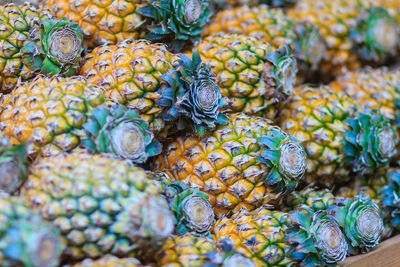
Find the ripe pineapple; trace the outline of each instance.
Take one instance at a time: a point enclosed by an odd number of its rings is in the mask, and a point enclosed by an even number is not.
[[[387,165],[392,157],[396,154],[396,146],[398,139],[395,131],[382,115],[377,114],[363,113],[357,113],[358,106],[345,94],[333,92],[329,87],[323,86],[316,88],[304,86],[297,89],[295,95],[290,102],[284,109],[280,118],[282,129],[293,135],[303,143],[308,156],[307,161],[308,173],[305,177],[307,184],[320,184],[330,187],[336,182],[342,182],[350,180],[351,172],[364,173],[372,172],[378,168]]]
[[[288,14],[293,20],[300,21],[308,21],[320,28],[321,35],[325,38],[327,45],[327,52],[321,68],[324,76],[334,76],[347,70],[353,70],[358,68],[365,62],[381,62],[390,57],[397,55],[399,47],[400,30],[399,26],[389,14],[386,9],[374,5],[373,0],[323,0],[319,1],[309,0],[305,0],[297,3],[294,8],[290,9]]]
[[[301,76],[309,75],[309,71],[317,68],[326,52],[325,43],[318,29],[310,24],[300,23],[296,22],[291,19],[280,9],[273,9],[264,5],[252,7],[244,6],[219,12],[203,32],[204,36],[215,34],[221,32],[236,34],[243,34],[247,36],[255,37],[276,47],[284,45],[290,45],[293,51],[299,64],[299,69],[300,73],[299,78],[304,78]]]
[[[0,135],[0,191],[11,194],[15,193],[26,179],[28,175],[28,167],[29,163],[27,159],[26,146],[23,144],[12,146],[11,145],[8,139]]]
[[[82,128],[87,119],[88,114],[92,108],[104,102],[104,93],[102,88],[94,86],[87,85],[85,79],[81,77],[76,77],[64,78],[57,76],[51,78],[47,78],[43,76],[38,76],[32,81],[19,84],[18,87],[9,94],[2,97],[0,101],[0,130],[5,136],[9,138],[12,144],[16,144],[27,143],[27,154],[32,158],[34,158],[39,155],[48,156],[63,151],[70,151],[79,145],[80,141],[79,135],[75,130]]]
[[[269,120],[258,117],[251,117],[244,114],[238,114],[230,116],[230,122],[226,125],[218,126],[216,130],[208,136],[201,138],[191,135],[178,137],[175,141],[164,147],[163,153],[159,156],[153,169],[160,171],[165,171],[169,177],[194,187],[197,187],[208,195],[215,212],[218,217],[224,214],[229,215],[245,207],[249,209],[253,209],[263,204],[277,205],[284,194],[294,190],[306,170],[304,149],[293,137],[287,134],[277,127],[272,125]]]
[[[134,41],[128,40],[116,45],[107,45],[97,48],[87,56],[81,71],[82,75],[86,77],[89,83],[100,85],[106,89],[105,95],[108,100],[121,104],[130,109],[136,109],[143,120],[149,123],[151,130],[158,133],[165,128],[165,121],[173,121],[183,117],[188,118],[194,125],[197,131],[204,132],[206,128],[212,128],[222,120],[219,109],[222,104],[220,94],[220,89],[215,83],[215,78],[208,66],[202,63],[198,55],[194,54],[192,61],[183,55],[173,54],[167,51],[166,46],[162,44],[152,44],[143,40]]]
[[[0,67],[0,92],[7,93],[11,91],[16,85],[19,79],[23,81],[29,80],[35,77],[38,73],[51,74],[63,74],[68,76],[77,73],[82,51],[82,33],[77,24],[64,20],[53,20],[49,10],[38,10],[32,5],[28,3],[19,6],[10,3],[5,5],[0,5],[0,24],[2,33],[0,38],[1,42],[0,56],[1,60]]]
[[[31,173],[21,191],[32,208],[39,211],[43,218],[51,222],[59,228],[67,247],[64,254],[72,260],[80,260],[84,258],[97,258],[106,254],[110,254],[121,257],[147,257],[171,234],[174,228],[174,218],[165,200],[160,196],[158,187],[151,183],[142,169],[133,166],[127,161],[120,160],[106,155],[92,155],[82,151],[77,151],[69,154],[59,155],[49,158],[44,158],[37,162],[31,169]]]
[[[267,43],[257,40],[256,38],[233,34],[217,34],[205,38],[198,44],[197,48],[204,62],[210,66],[212,71],[216,76],[216,82],[221,88],[221,92],[227,104],[226,110],[229,112],[244,112],[250,115],[258,114],[262,114],[273,120],[278,112],[280,105],[293,93],[293,87],[296,77],[297,68],[296,61],[287,47],[283,47],[276,49]]]
[[[398,112],[397,102],[400,98],[400,92],[398,85],[400,82],[400,69],[390,70],[386,68],[375,69],[367,68],[365,69],[346,73],[338,78],[329,85],[334,91],[347,93],[352,99],[356,103],[364,109],[375,110],[379,110],[380,113],[391,121],[395,120],[397,116],[396,112]]]
[[[168,42],[173,49],[180,50],[184,44],[196,41],[200,36],[202,30],[202,26],[207,22],[211,14],[208,6],[208,2],[203,0],[181,0],[177,1],[165,0],[161,1],[147,0],[140,0],[136,1],[128,0],[113,0],[105,2],[56,0],[46,0],[41,4],[52,11],[57,18],[65,18],[77,22],[84,32],[85,38],[85,46],[89,48],[93,48],[99,45],[108,44],[115,44],[127,39],[137,39],[145,37],[153,41],[160,42],[158,41]]]
[[[64,247],[60,234],[57,228],[43,220],[41,216],[33,211],[24,203],[22,198],[12,197],[5,197],[3,195],[0,199],[0,260],[2,266],[56,267],[60,265],[60,257]]]
[[[118,258],[114,256],[110,255],[106,255],[96,260],[88,259],[86,259],[80,263],[71,266],[74,267],[145,267],[135,258]]]

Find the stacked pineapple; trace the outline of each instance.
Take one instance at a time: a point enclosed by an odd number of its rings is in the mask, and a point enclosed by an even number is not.
[[[382,240],[400,232],[400,169],[399,165],[400,95],[400,70],[395,64],[400,51],[400,10],[395,1],[361,0],[275,0],[271,1],[141,0],[75,1],[55,0],[0,4],[0,266],[52,267],[61,266],[235,266],[313,266],[336,265],[350,256],[372,251]]]

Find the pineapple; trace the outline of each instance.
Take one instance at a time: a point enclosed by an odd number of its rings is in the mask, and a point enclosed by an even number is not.
[[[100,85],[106,89],[105,97],[112,102],[119,103],[130,109],[136,109],[143,120],[147,122],[154,133],[160,134],[161,130],[165,130],[166,121],[175,121],[181,118],[189,119],[200,133],[204,133],[206,128],[213,128],[216,124],[224,122],[224,117],[219,113],[219,109],[222,105],[220,89],[215,83],[215,78],[208,66],[201,62],[200,57],[194,53],[192,61],[183,55],[173,54],[167,51],[166,46],[162,44],[151,44],[144,40],[128,40],[116,45],[107,45],[97,48],[88,55],[80,73],[87,78],[88,83]],[[179,130],[184,126],[180,125]]]
[[[229,244],[221,246],[220,250],[211,238],[200,237],[190,234],[186,234],[181,236],[173,236],[165,243],[156,256],[158,266],[162,267],[167,266],[194,267],[203,267],[208,266],[219,267],[217,266],[226,267],[256,267],[254,263],[248,258],[239,253],[235,252],[233,247]]]
[[[391,237],[392,231],[396,231],[400,230],[400,208],[399,204],[400,184],[400,171],[397,169],[389,170],[385,176],[386,180],[387,178],[387,183],[379,188],[378,195],[380,200],[379,204],[380,204],[384,213],[384,218],[386,229],[389,229],[385,235],[385,237]]]
[[[121,158],[127,159],[134,163],[138,164],[145,163],[149,157],[160,154],[162,149],[161,145],[158,141],[154,139],[154,135],[150,129],[147,123],[140,119],[138,112],[135,110],[127,110],[122,106],[117,104],[109,108],[105,106],[99,106],[91,111],[91,115],[83,126],[85,134],[81,139],[82,146],[94,153],[112,153]]]
[[[80,263],[70,266],[73,267],[140,267],[144,267],[137,259],[133,258],[118,258],[114,256],[110,255],[106,255],[96,260],[88,259],[86,259]]]
[[[348,72],[339,77],[329,85],[335,92],[346,92],[352,99],[356,103],[363,109],[374,110],[379,110],[380,113],[391,121],[395,121],[397,117],[397,102],[400,98],[400,92],[398,86],[400,82],[400,69],[390,70],[386,68],[375,69],[367,68],[362,70],[358,70],[353,72]]]
[[[334,184],[350,180],[352,172],[364,174],[373,171],[382,166],[386,166],[396,153],[396,146],[398,139],[395,131],[390,124],[382,115],[373,113],[357,113],[358,107],[345,93],[336,93],[326,86],[315,88],[304,86],[297,89],[295,95],[290,102],[284,109],[280,118],[282,129],[293,135],[303,143],[308,156],[308,173],[305,177],[306,184],[320,184],[330,187]]]
[[[60,234],[57,228],[43,220],[41,216],[30,209],[23,201],[23,199],[15,197],[6,197],[2,196],[0,200],[0,256],[1,266],[19,266],[42,267],[57,267],[60,263],[60,257],[64,248]]]
[[[221,92],[227,104],[226,109],[229,112],[243,112],[250,115],[261,114],[266,116],[270,119],[274,119],[278,112],[280,105],[293,93],[293,85],[295,81],[297,69],[296,61],[287,47],[283,47],[276,49],[267,43],[252,37],[247,37],[242,35],[230,34],[217,34],[205,38],[198,44],[197,48],[204,62],[210,66],[212,71],[216,76],[216,82],[221,88]]]
[[[17,144],[26,143],[27,147],[27,153],[32,159],[39,155],[46,156],[50,156],[61,151],[69,151],[80,145],[80,139],[79,135],[75,130],[82,128],[92,108],[101,104],[104,102],[104,93],[102,88],[94,86],[87,85],[85,79],[81,77],[76,77],[64,78],[57,76],[51,78],[47,78],[43,76],[38,76],[32,81],[19,84],[18,87],[9,94],[2,97],[0,101],[0,131],[10,140],[11,144]]]
[[[215,222],[214,213],[210,202],[207,195],[196,188],[189,187],[182,182],[172,180],[167,174],[159,172],[148,172],[148,177],[154,179],[159,182],[163,196],[167,201],[175,217],[175,230],[176,234],[182,234],[188,232],[203,236],[209,235],[209,232]]]
[[[335,76],[344,71],[357,69],[366,62],[379,63],[390,57],[397,55],[399,47],[400,28],[392,16],[390,16],[386,9],[374,5],[373,0],[323,0],[319,1],[309,0],[304,0],[297,3],[288,13],[289,17],[296,21],[308,21],[318,27],[327,44],[327,51],[324,62],[321,66],[321,70],[324,76]]]
[[[160,42],[158,41],[168,42],[171,48],[178,51],[186,44],[196,41],[200,36],[202,30],[202,26],[207,22],[211,14],[206,0],[181,0],[177,1],[165,0],[160,1],[148,0],[140,0],[136,1],[128,0],[113,0],[105,2],[94,2],[85,0],[79,1],[57,0],[46,0],[41,4],[45,7],[53,11],[56,17],[61,18],[66,18],[79,24],[83,31],[85,36],[85,46],[88,48],[93,48],[99,45],[108,44],[115,44],[127,39],[139,39],[145,37],[153,41]]]
[[[27,159],[26,148],[25,144],[21,144],[14,146],[12,146],[7,138],[0,136],[0,191],[11,194],[16,193],[19,188],[26,179],[28,175],[28,167],[29,163]]]
[[[105,154],[101,155],[91,155],[84,151],[77,151],[69,154],[62,154],[49,158],[43,158],[31,167],[31,174],[21,190],[21,194],[25,196],[32,209],[39,211],[43,218],[57,226],[60,230],[67,247],[64,254],[72,260],[80,260],[84,258],[97,258],[106,254],[110,254],[121,257],[129,257],[133,256],[145,259],[171,234],[174,228],[174,218],[165,200],[160,196],[159,188],[150,182],[143,170],[133,166],[127,161],[116,159]]]
[[[253,117],[243,114],[231,115],[228,125],[218,126],[216,130],[208,136],[201,138],[192,135],[186,136],[179,136],[175,141],[164,147],[163,153],[159,156],[154,165],[154,169],[158,171],[164,171],[173,179],[198,188],[207,194],[217,216],[220,217],[224,214],[229,215],[238,211],[243,207],[253,209],[263,204],[277,205],[285,193],[293,191],[306,169],[304,148],[291,136],[272,124],[269,120],[258,117]]]
[[[18,6],[10,3],[5,5],[0,5],[0,25],[2,29],[0,54],[1,61],[0,66],[0,93],[8,93],[16,86],[19,79],[23,81],[33,79],[38,73],[51,74],[62,74],[68,76],[77,73],[82,51],[82,32],[76,23],[72,23],[66,20],[53,20],[49,10],[38,10],[32,5],[28,3]]]
[[[289,18],[282,10],[276,9],[272,9],[264,5],[252,7],[244,6],[219,12],[203,32],[204,36],[215,34],[221,32],[235,34],[243,34],[247,36],[255,37],[276,47],[284,45],[289,45],[292,49],[299,65],[299,70],[300,74],[298,78],[301,79],[305,76],[310,76],[309,71],[317,68],[326,52],[325,42],[317,28],[308,23],[298,23]]]

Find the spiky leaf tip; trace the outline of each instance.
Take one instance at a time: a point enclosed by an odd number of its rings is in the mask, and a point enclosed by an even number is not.
[[[33,69],[42,73],[50,75],[61,74],[68,76],[75,75],[78,71],[83,49],[82,45],[83,39],[83,33],[77,23],[69,21],[65,19],[52,19],[44,20],[31,30],[30,41],[22,50],[24,54],[24,62]]]
[[[296,138],[282,131],[279,127],[274,128],[267,135],[259,138],[258,141],[262,147],[259,159],[266,164],[272,169],[265,179],[265,183],[270,186],[283,187],[285,188],[286,194],[292,192],[296,187],[299,180],[304,176],[306,169],[306,153],[303,147],[296,139]]]
[[[82,145],[94,153],[113,153],[118,157],[130,160],[134,163],[140,164],[143,163],[150,157],[160,154],[162,150],[161,144],[154,138],[154,134],[150,129],[148,123],[141,119],[137,110],[127,110],[122,106],[117,104],[110,107],[100,106],[91,111],[91,115],[83,126],[85,134],[82,138]]]
[[[198,135],[202,135],[208,130],[213,130],[218,124],[226,124],[228,120],[226,116],[221,113],[220,109],[225,106],[224,102],[221,95],[221,88],[215,84],[215,76],[211,71],[209,66],[203,63],[198,52],[194,52],[191,60],[183,53],[174,70],[167,74],[161,77],[165,83],[160,104],[165,103],[167,104],[163,117],[165,120],[174,121],[183,129],[186,125],[191,124],[193,128]],[[168,98],[168,102],[163,100]]]
[[[336,205],[330,207],[330,213],[335,217],[339,224],[344,230],[345,234],[349,241],[349,243],[355,250],[360,249],[363,251],[368,251],[379,244],[384,230],[382,213],[379,207],[368,196],[361,193],[352,199],[348,198],[337,201]]]
[[[168,43],[170,47],[174,52],[178,52],[183,48],[185,44],[192,43],[200,39],[203,27],[209,19],[211,15],[208,0],[149,0],[147,6],[138,10],[139,13],[148,19],[147,36],[151,41],[163,41]]]
[[[344,150],[346,157],[346,161],[351,164],[354,172],[365,173],[372,172],[377,169],[385,166],[389,163],[391,158],[396,154],[396,146],[399,141],[395,130],[391,125],[381,114],[368,112],[369,113],[360,113],[355,118],[347,120],[350,130],[344,134]]]

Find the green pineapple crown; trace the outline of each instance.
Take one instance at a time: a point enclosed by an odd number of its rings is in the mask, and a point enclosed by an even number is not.
[[[162,183],[162,193],[168,203],[176,218],[175,225],[175,232],[178,234],[182,234],[188,232],[202,236],[210,235],[210,230],[215,222],[215,218],[211,203],[209,201],[207,195],[199,190],[200,189],[190,187],[183,183],[183,182],[171,180],[165,173],[151,173],[150,176],[155,178]]]
[[[0,199],[1,212],[0,219],[1,223],[0,232],[0,246],[2,266],[9,266],[54,267],[59,266],[60,258],[64,248],[59,231],[55,226],[49,223],[45,222],[39,214],[34,213],[24,204],[22,199],[14,197],[9,197]]]
[[[391,56],[395,56],[399,49],[400,27],[386,9],[382,7],[373,7],[359,13],[358,26],[351,31],[350,35],[356,44],[355,49],[363,60],[367,61],[380,62]]]
[[[354,253],[359,249],[367,251],[378,245],[384,230],[383,221],[383,217],[380,209],[368,196],[361,193],[352,199],[348,198],[344,199],[339,199],[336,201],[336,205],[330,207],[329,211],[336,219],[339,224],[343,229],[351,247],[352,253]]]
[[[389,179],[388,184],[383,187],[379,190],[379,196],[381,196],[381,202],[382,208],[385,213],[385,220],[389,223],[391,227],[397,230],[400,229],[400,172],[395,171],[388,174]]]
[[[346,155],[346,160],[351,163],[355,172],[366,173],[372,172],[380,167],[384,167],[389,163],[391,158],[396,154],[396,146],[398,142],[398,138],[395,130],[385,118],[381,114],[373,113],[359,113],[356,118],[348,119],[347,122],[351,129],[344,136],[344,151]]]
[[[210,67],[202,62],[198,51],[193,53],[192,61],[186,55],[182,54],[177,64],[176,69],[171,72],[166,74],[161,77],[167,85],[162,90],[163,96],[159,102],[160,105],[167,108],[163,115],[163,119],[167,121],[175,121],[177,126],[178,130],[183,130],[190,122],[193,126],[197,135],[204,135],[208,129],[212,130],[219,124],[226,124],[228,120],[226,116],[219,111],[225,104],[221,96],[221,88],[215,84],[215,75],[211,72]]]
[[[209,4],[207,0],[148,0],[149,5],[138,10],[139,13],[148,19],[148,25],[146,26],[148,31],[147,38],[156,42],[163,41],[168,43],[173,51],[178,52],[183,48],[185,44],[192,43],[200,39],[203,27],[212,14],[208,6]]]
[[[148,123],[142,120],[136,110],[126,110],[122,105],[116,104],[111,107],[100,106],[91,111],[91,115],[83,127],[84,131],[82,139],[82,145],[94,153],[113,153],[117,156],[131,161],[138,164],[144,163],[148,158],[159,154],[162,150],[161,144],[154,138],[154,134],[150,129]]]
[[[12,147],[7,138],[3,137],[0,137],[0,190],[6,193],[12,194],[16,192],[26,179],[28,175],[28,161],[25,144],[20,144]]]
[[[306,153],[302,145],[298,142],[296,138],[277,129],[272,129],[269,134],[258,139],[259,143],[263,146],[259,160],[269,166],[271,170],[265,178],[264,182],[269,186],[273,186],[279,192],[291,193],[296,188],[299,181],[304,175],[306,168]]]
[[[62,74],[66,76],[70,76],[76,74],[79,69],[79,64],[81,59],[81,55],[83,51],[82,43],[83,39],[83,33],[77,23],[68,21],[65,18],[60,20],[56,19],[50,19],[41,21],[39,25],[31,30],[31,40],[22,50],[26,58],[25,57],[26,64],[33,69],[49,75]]]
[[[345,237],[335,218],[328,214],[327,211],[319,211],[315,212],[311,210],[306,206],[304,206],[299,210],[294,211],[289,214],[289,220],[291,221],[291,225],[288,230],[287,242],[292,245],[290,252],[290,256],[295,260],[301,263],[300,266],[319,266],[332,265],[347,258],[348,245]]]

